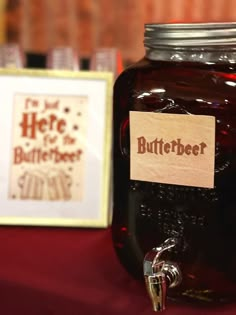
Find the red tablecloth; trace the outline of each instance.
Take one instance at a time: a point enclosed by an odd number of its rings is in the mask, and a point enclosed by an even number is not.
[[[153,314],[150,303],[143,286],[131,278],[120,265],[113,250],[110,230],[39,228],[0,227],[0,315],[77,315],[81,314],[96,315],[123,315],[128,314],[141,315],[149,315]],[[236,314],[236,304],[219,309],[197,309],[192,307],[169,304],[165,315],[195,315],[218,314],[231,315]]]

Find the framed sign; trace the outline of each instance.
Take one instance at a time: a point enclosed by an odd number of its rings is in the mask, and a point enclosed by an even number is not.
[[[111,150],[112,129],[112,93],[113,79],[111,73],[34,70],[0,70],[0,84],[1,88],[0,99],[0,145],[1,149],[0,166],[0,224],[13,225],[83,226],[90,227],[105,227],[109,225]]]

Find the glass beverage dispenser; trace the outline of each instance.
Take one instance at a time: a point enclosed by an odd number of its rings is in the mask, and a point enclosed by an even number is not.
[[[236,23],[202,23],[200,24],[146,24],[145,29],[145,37],[144,42],[146,53],[144,58],[124,71],[117,79],[114,89],[114,208],[112,227],[113,241],[115,249],[120,261],[130,274],[145,283],[155,311],[164,310],[166,295],[174,299],[187,300],[202,303],[224,303],[234,300],[236,291],[236,200],[235,196],[236,192]]]

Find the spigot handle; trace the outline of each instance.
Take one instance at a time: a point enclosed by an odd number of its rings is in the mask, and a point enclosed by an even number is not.
[[[151,298],[153,309],[155,311],[161,311],[165,310],[166,289],[166,283],[165,274],[161,272],[157,274],[152,276],[145,276],[146,289],[147,289],[150,298]]]

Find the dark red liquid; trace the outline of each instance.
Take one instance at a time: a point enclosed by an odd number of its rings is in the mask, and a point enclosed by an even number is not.
[[[228,65],[210,65],[195,63],[152,62],[145,59],[136,65],[126,70],[118,79],[115,85],[114,96],[114,209],[112,228],[114,245],[118,256],[121,262],[131,275],[137,278],[143,279],[143,259],[146,252],[159,245],[170,236],[178,239],[178,246],[173,250],[171,260],[178,263],[183,273],[183,282],[178,288],[169,290],[169,295],[176,297],[185,297],[205,302],[232,300],[236,294],[236,115],[236,66]],[[151,111],[182,114],[208,115],[216,117],[215,189],[170,185],[130,180],[129,137],[129,113],[131,111]]]

